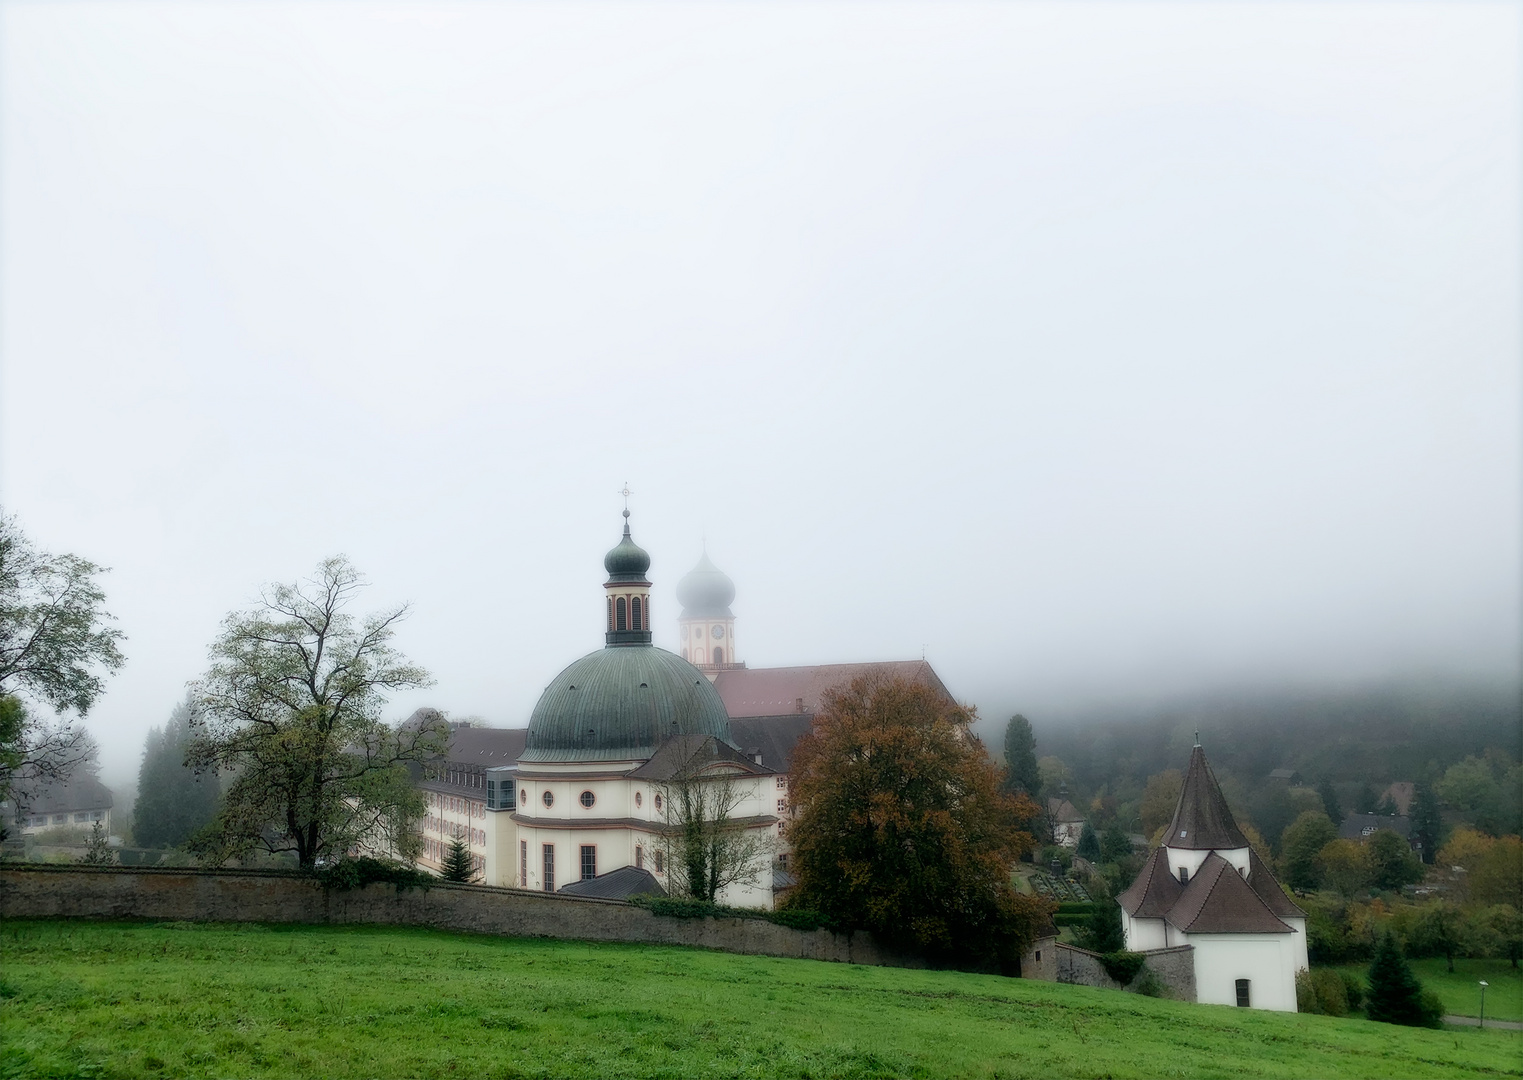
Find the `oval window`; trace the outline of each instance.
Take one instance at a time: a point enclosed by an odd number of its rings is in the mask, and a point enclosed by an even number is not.
[[[662,811],[663,800],[661,794],[657,793],[654,797],[654,807],[657,812]]]
[[[529,795],[526,788],[520,791],[520,804],[526,806],[529,799]]]
[[[642,793],[637,791],[634,796],[634,801],[637,808],[641,807],[643,802]]]
[[[580,803],[585,808],[591,808],[595,802],[595,796],[593,792],[589,790],[584,790],[580,795]]]
[[[553,793],[549,790],[545,790],[542,795],[542,802],[547,808],[552,806],[554,801]]]

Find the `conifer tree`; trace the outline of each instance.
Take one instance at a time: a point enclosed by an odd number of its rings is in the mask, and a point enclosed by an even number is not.
[[[1317,791],[1323,803],[1325,813],[1335,826],[1343,824],[1344,816],[1336,792],[1329,778],[1324,777],[1318,784]]]
[[[213,819],[216,813],[219,787],[216,777],[208,771],[199,774],[184,764],[191,733],[194,700],[188,695],[173,711],[165,727],[151,729],[146,740],[139,776],[138,794],[133,813],[133,838],[139,846],[153,848],[173,848],[185,843],[191,836]]]
[[[457,883],[469,883],[475,880],[476,873],[471,856],[464,841],[458,838],[451,842],[441,866],[441,874],[444,880]]]
[[[1005,743],[1006,774],[1002,789],[1010,793],[1023,793],[1034,800],[1038,798],[1041,786],[1041,776],[1035,752],[1035,741],[1030,722],[1023,715],[1017,714],[1008,720]]]
[[[1098,836],[1090,823],[1086,820],[1082,827],[1076,850],[1079,856],[1092,862],[1099,862],[1101,852]]]
[[[1125,950],[1125,937],[1119,904],[1112,900],[1103,900],[1097,903],[1087,925],[1076,936],[1080,947],[1104,954]]]
[[[1394,937],[1386,932],[1378,941],[1368,976],[1366,1015],[1371,1020],[1410,1026],[1435,1026],[1437,1018],[1432,1015],[1432,1003],[1426,1001],[1422,986],[1406,961]]]
[[[1437,798],[1431,784],[1426,781],[1417,781],[1411,808],[1413,832],[1421,844],[1422,861],[1432,866],[1441,842],[1442,834],[1441,812]]]

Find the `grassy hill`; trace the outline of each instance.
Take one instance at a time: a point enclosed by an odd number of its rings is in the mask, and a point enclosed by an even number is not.
[[[1200,1076],[1446,1077],[1523,1075],[1523,1039],[1516,1033],[1471,1030],[1419,1031],[1371,1023],[1166,1002],[1112,992],[993,977],[745,957],[680,948],[495,938],[410,929],[12,921],[0,925],[0,1076],[424,1076],[488,1078],[531,1076],[937,1077]]]

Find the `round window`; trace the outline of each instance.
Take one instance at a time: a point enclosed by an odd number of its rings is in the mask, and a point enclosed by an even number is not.
[[[591,808],[595,802],[595,796],[593,792],[589,790],[584,790],[580,795],[580,803],[585,808]]]
[[[661,794],[657,793],[654,797],[654,807],[657,812],[662,811],[663,800]]]
[[[554,799],[553,793],[549,790],[545,790],[542,795],[542,801],[545,807],[550,807],[553,805]]]
[[[637,791],[634,796],[634,801],[637,808],[641,807],[643,802],[642,793]]]

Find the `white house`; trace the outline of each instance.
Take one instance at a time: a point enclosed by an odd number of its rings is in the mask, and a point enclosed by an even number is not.
[[[1154,851],[1133,884],[1119,897],[1128,950],[1137,951],[1192,945],[1197,1001],[1296,1012],[1295,973],[1308,966],[1305,913],[1292,902],[1238,828],[1198,743],[1194,748],[1174,816],[1162,845]]]

